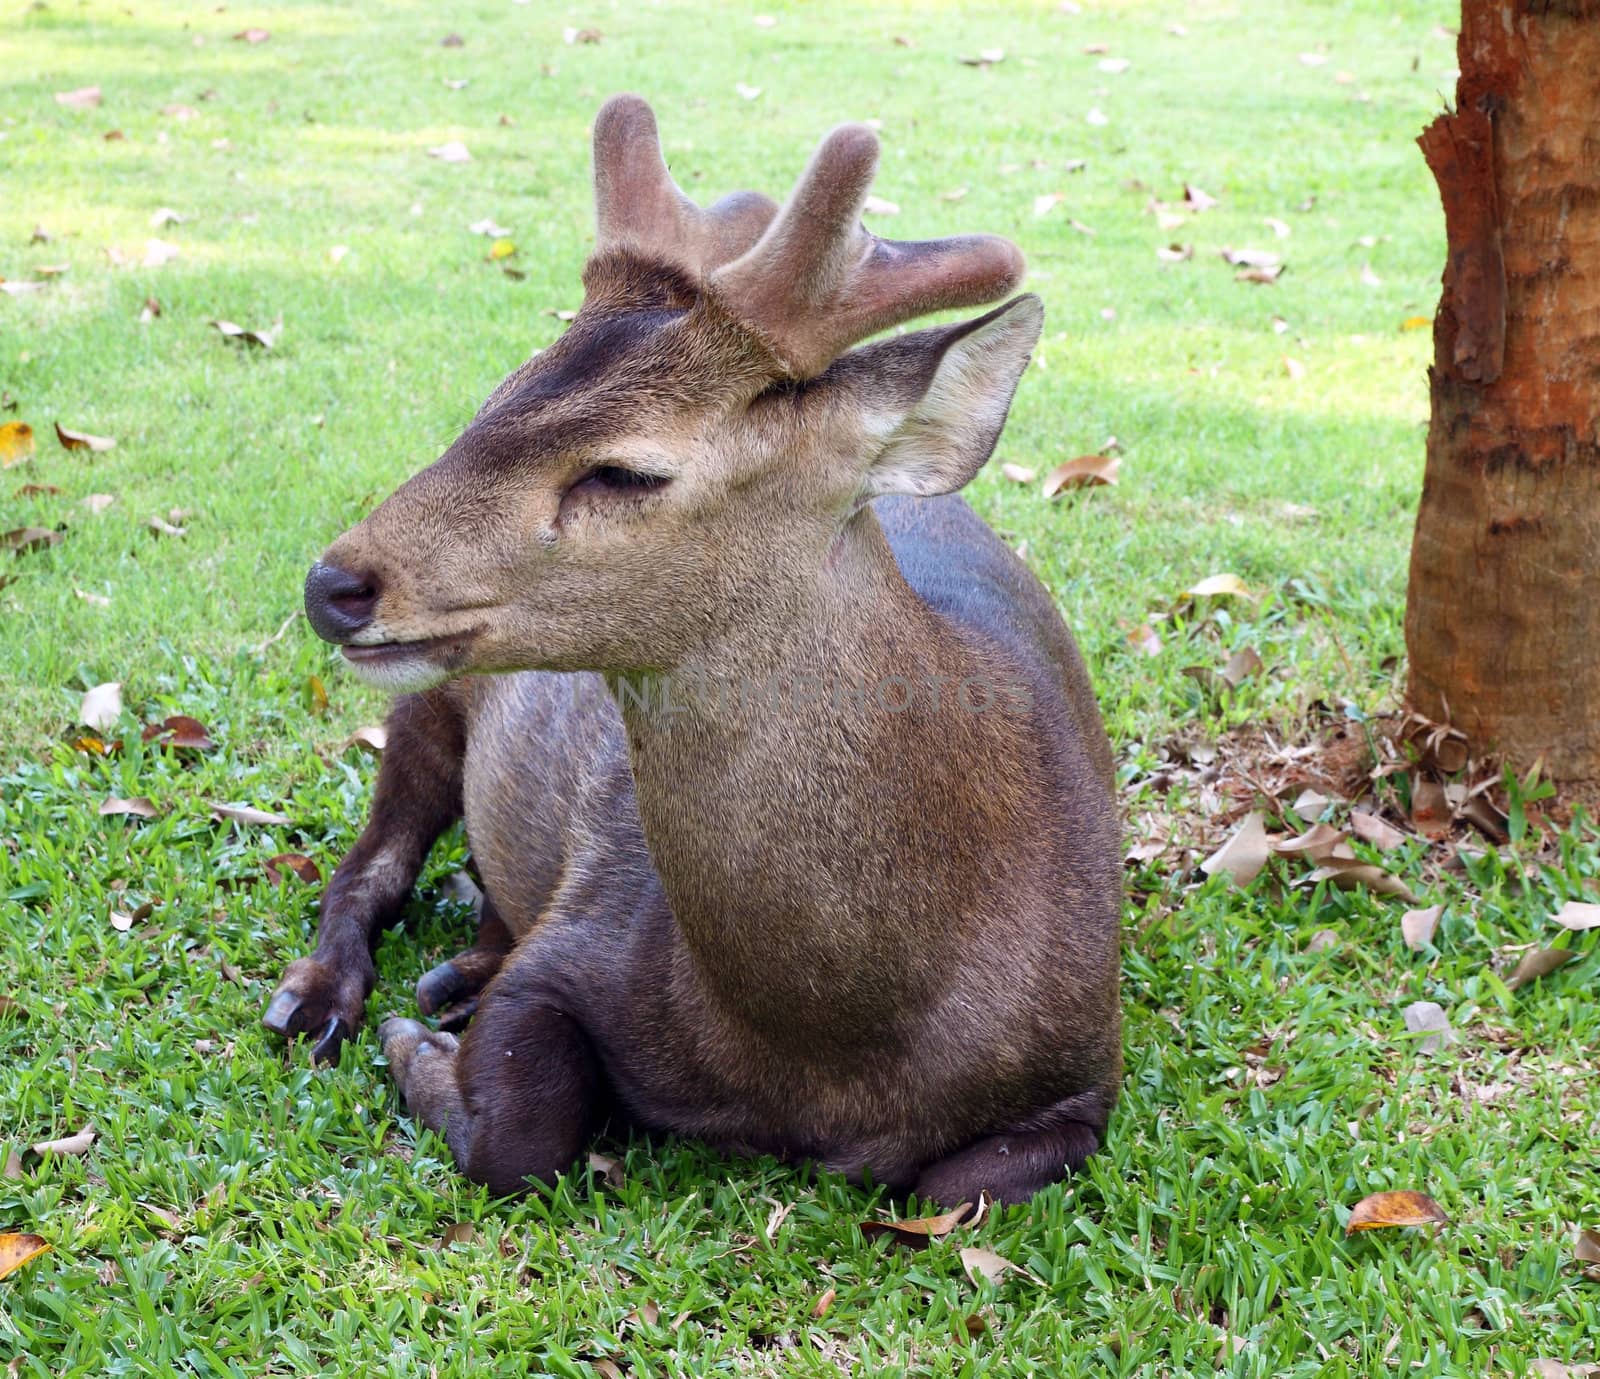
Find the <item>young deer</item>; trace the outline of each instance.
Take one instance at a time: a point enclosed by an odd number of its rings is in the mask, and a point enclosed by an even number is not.
[[[581,312],[560,341],[509,376],[448,451],[332,545],[306,581],[309,620],[366,681],[397,691],[371,821],[327,888],[317,953],[289,965],[264,1020],[330,1061],[362,1022],[377,931],[396,917],[436,836],[463,812],[486,897],[477,944],[418,983],[423,1014],[463,1000],[477,1012],[462,1038],[394,1017],[378,1033],[410,1112],[443,1135],[464,1172],[502,1194],[567,1171],[601,1121],[692,1135],[734,1150],[803,1158],[934,1201],[1021,1200],[1077,1167],[1099,1145],[1119,1087],[1119,863],[1110,751],[1079,653],[1042,585],[957,496],[991,454],[1043,320],[1038,298],[1025,295],[977,319],[848,347],[913,316],[1003,297],[1024,269],[1016,248],[992,236],[901,244],[872,237],[858,223],[878,157],[873,133],[847,125],[827,136],[783,207],[746,193],[701,211],[670,180],[648,105],[620,96],[602,108],[594,130],[598,235]]]

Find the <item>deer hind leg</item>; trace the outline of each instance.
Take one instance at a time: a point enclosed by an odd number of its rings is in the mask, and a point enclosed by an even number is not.
[[[378,777],[371,816],[358,841],[338,866],[323,898],[317,946],[313,954],[290,962],[262,1017],[267,1028],[289,1039],[304,1035],[314,1039],[312,1054],[319,1063],[337,1062],[342,1045],[360,1028],[376,975],[372,952],[379,931],[398,917],[435,840],[460,814],[464,731],[460,714],[445,688],[397,699],[387,721],[388,739]]]
[[[443,1134],[461,1171],[499,1196],[521,1193],[534,1181],[549,1183],[571,1167],[603,1116],[603,1079],[598,1058],[579,1024],[540,991],[541,982],[519,980],[516,966],[533,967],[528,955],[538,940],[524,944],[508,969],[484,992],[476,1018],[460,1040],[405,1018],[386,1019],[379,1032],[390,1071],[411,1113],[427,1127]]]
[[[464,1028],[476,1011],[479,995],[498,972],[511,948],[513,937],[488,896],[484,897],[476,943],[452,958],[434,967],[419,979],[416,989],[417,1006],[424,1016],[439,1016],[442,1029],[453,1030]]]
[[[984,1191],[999,1203],[1024,1203],[1046,1186],[1072,1176],[1101,1145],[1107,1120],[1107,1104],[1100,1093],[1078,1095],[1057,1104],[1015,1133],[987,1136],[924,1168],[913,1189],[920,1200],[952,1209],[964,1202],[975,1202]]]

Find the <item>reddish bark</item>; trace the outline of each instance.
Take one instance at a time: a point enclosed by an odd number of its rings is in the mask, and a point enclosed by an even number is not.
[[[1438,183],[1446,215],[1448,257],[1435,327],[1427,466],[1412,555],[1406,624],[1413,708],[1465,731],[1476,753],[1498,752],[1521,766],[1541,759],[1550,775],[1569,780],[1600,778],[1600,322],[1600,0],[1464,0],[1457,109],[1435,120],[1419,141]]]

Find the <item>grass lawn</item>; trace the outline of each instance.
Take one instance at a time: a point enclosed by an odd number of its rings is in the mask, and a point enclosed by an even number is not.
[[[1421,473],[1428,331],[1442,259],[1442,216],[1413,138],[1454,84],[1445,0],[1034,4],[903,6],[762,0],[761,9],[681,1],[572,8],[504,0],[203,6],[12,0],[0,28],[0,278],[66,265],[42,290],[0,300],[1,419],[33,426],[37,453],[0,476],[0,528],[63,528],[55,546],[0,560],[0,1162],[0,1229],[38,1231],[54,1248],[0,1284],[0,1357],[15,1375],[1212,1375],[1526,1374],[1531,1358],[1596,1359],[1600,1290],[1572,1261],[1571,1226],[1600,1226],[1592,1159],[1600,1105],[1591,963],[1508,991],[1506,951],[1553,938],[1552,912],[1600,873],[1595,833],[1581,827],[1522,866],[1511,847],[1441,875],[1421,840],[1386,859],[1446,913],[1431,944],[1407,949],[1395,899],[1286,882],[1304,871],[1276,861],[1244,890],[1193,869],[1210,829],[1204,779],[1160,769],[1177,753],[1253,725],[1291,741],[1327,706],[1353,724],[1393,706],[1408,542]],[[314,1072],[257,1023],[283,964],[312,946],[317,888],[266,880],[262,859],[298,850],[328,874],[361,825],[375,767],[344,740],[383,711],[296,615],[305,568],[327,541],[444,446],[503,374],[563,329],[590,233],[586,127],[604,96],[628,88],[653,99],[674,173],[701,200],[746,185],[780,194],[832,122],[882,121],[881,232],[902,238],[991,229],[1024,246],[1049,322],[997,456],[970,496],[1052,587],[1091,661],[1140,840],[1159,827],[1171,844],[1130,873],[1125,969],[1127,1082],[1108,1148],[1079,1179],[920,1254],[896,1253],[856,1227],[887,1209],[873,1194],[772,1162],[731,1162],[682,1142],[615,1144],[620,1186],[587,1173],[516,1205],[487,1200],[398,1110],[369,1030],[333,1072]],[[415,977],[461,945],[463,910],[437,889],[466,855],[459,833],[438,848],[403,935],[385,938],[371,1014],[408,1007]],[[1000,474],[1002,461],[1044,471],[1117,438],[1121,483],[1053,502]],[[1350,1206],[1386,1187],[1428,1191],[1454,1221],[1439,1231],[1343,1232]],[[126,707],[103,757],[76,743],[82,691],[118,680]],[[216,745],[192,754],[141,744],[140,725],[175,713],[200,718]],[[1184,673],[1249,645],[1265,671],[1221,698]],[[1444,1006],[1460,1042],[1427,1055],[1400,1014],[1418,998]],[[995,1249],[1030,1274],[976,1286],[960,1267],[958,1245]],[[1239,282],[1222,248],[1273,252],[1288,265],[1276,284]],[[262,329],[282,314],[282,338],[267,352],[223,340],[213,318]],[[288,827],[218,823],[211,799],[282,811]],[[1230,572],[1255,596],[1185,604],[1183,590]],[[38,1158],[27,1146],[95,1126],[86,1155]],[[117,439],[108,452],[62,449],[52,422]],[[100,817],[107,796],[150,798],[158,818]],[[480,218],[506,226],[517,253],[493,263]],[[99,106],[63,106],[54,93],[98,85]],[[451,139],[471,149],[466,164],[428,156]],[[1184,212],[1185,182],[1219,203]]]

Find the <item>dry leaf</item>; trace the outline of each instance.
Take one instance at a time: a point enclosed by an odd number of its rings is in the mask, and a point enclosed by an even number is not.
[[[749,101],[759,98],[762,93],[762,88],[753,86],[743,82],[739,82],[735,84],[735,92],[742,98]],[[874,198],[868,197],[869,202]]]
[[[55,424],[55,429],[59,442],[65,449],[72,450],[86,449],[96,452],[102,452],[115,448],[116,442],[113,438],[93,435],[69,429],[61,425],[58,420]]]
[[[440,46],[448,48],[460,48],[464,46],[464,40],[461,35],[454,33],[449,33],[440,42]]]
[[[241,41],[251,44],[257,44],[267,41],[270,37],[270,31],[257,27],[250,27],[235,33],[232,38],[236,41]]]
[[[1251,646],[1245,645],[1232,654],[1220,673],[1223,679],[1232,687],[1237,687],[1247,679],[1259,674],[1263,668],[1263,662],[1258,652]]]
[[[1283,265],[1272,265],[1271,266],[1249,267],[1240,269],[1235,275],[1236,281],[1270,285],[1274,283],[1282,276]]]
[[[1008,462],[1001,465],[1001,471],[1004,477],[1010,481],[1019,484],[1027,484],[1032,482],[1036,476],[1036,470]]]
[[[968,187],[964,185],[940,193],[940,199],[945,202],[954,203],[962,200],[968,195]]]
[[[314,715],[321,716],[327,712],[329,705],[329,698],[326,687],[320,676],[313,673],[306,678],[305,699],[308,711]]]
[[[61,531],[37,527],[25,527],[8,531],[0,535],[0,548],[12,550],[19,555],[59,544],[63,539]]]
[[[438,146],[430,147],[427,151],[428,155],[447,163],[464,163],[472,161],[472,157],[465,144],[457,140],[452,140]]]
[[[1219,204],[1219,200],[1193,184],[1185,183],[1183,199],[1187,207],[1196,212],[1202,212],[1215,207]]]
[[[1209,876],[1223,872],[1230,876],[1236,885],[1246,886],[1257,877],[1266,864],[1270,851],[1262,814],[1252,811],[1240,824],[1234,833],[1218,851],[1201,863],[1201,870]]]
[[[623,1371],[616,1363],[609,1359],[601,1358],[593,1362],[594,1368],[601,1379],[624,1379]]]
[[[146,525],[151,532],[159,536],[174,538],[180,538],[186,535],[186,528],[170,523],[158,515],[154,515],[147,520]]]
[[[122,711],[121,682],[108,682],[93,687],[82,696],[78,723],[100,732],[104,732],[115,726]]]
[[[1157,257],[1165,262],[1176,263],[1192,260],[1194,256],[1193,246],[1175,242],[1165,246],[1159,246],[1156,250]]]
[[[1401,919],[1401,933],[1406,946],[1413,950],[1420,950],[1432,942],[1445,907],[1441,904],[1421,909],[1407,910]]]
[[[1374,1229],[1446,1224],[1449,1219],[1439,1206],[1429,1197],[1417,1191],[1401,1190],[1375,1193],[1361,1200],[1352,1211],[1345,1228],[1346,1235]]]
[[[1159,636],[1152,626],[1146,621],[1127,635],[1129,644],[1144,655],[1150,657],[1158,656],[1164,647]]]
[[[1402,332],[1424,329],[1432,325],[1432,317],[1418,315],[1406,318],[1401,324],[1400,328]]]
[[[1505,981],[1507,988],[1513,991],[1528,983],[1549,975],[1580,955],[1572,949],[1545,948],[1541,949],[1532,949],[1524,953],[1513,972]]]
[[[226,320],[217,319],[210,322],[225,338],[238,340],[267,349],[272,348],[277,342],[283,330],[283,318],[280,313],[274,320],[270,327],[262,329],[248,329]]]
[[[474,1224],[462,1222],[450,1225],[443,1233],[438,1243],[438,1249],[443,1250],[457,1244],[472,1244],[476,1238],[476,1230]]]
[[[1291,228],[1285,221],[1272,217],[1267,217],[1263,223],[1279,238],[1289,238],[1292,232]]]
[[[43,1156],[80,1156],[86,1154],[95,1141],[97,1134],[92,1123],[76,1134],[58,1139],[35,1143],[32,1147],[34,1153]]]
[[[1234,596],[1253,597],[1252,592],[1237,575],[1224,573],[1207,577],[1185,591],[1188,596],[1193,598]]]
[[[1114,75],[1123,73],[1131,67],[1131,60],[1124,58],[1104,58],[1097,63],[1098,70],[1105,73]]]
[[[5,1278],[52,1248],[43,1238],[35,1234],[6,1232],[0,1234],[0,1280]]]
[[[1360,275],[1361,282],[1370,287],[1382,286],[1382,280],[1372,269],[1368,263],[1363,268]]]
[[[155,741],[159,746],[204,751],[211,750],[214,744],[203,724],[188,715],[171,715],[158,724],[147,725],[142,732],[142,740],[146,742]]]
[[[140,265],[147,268],[160,267],[182,255],[178,246],[157,238],[151,238],[146,241],[144,256]]]
[[[29,424],[19,421],[11,421],[0,426],[0,468],[10,468],[28,459],[34,454],[35,446],[33,431]]]
[[[974,1284],[984,1281],[997,1285],[1010,1273],[1017,1273],[1037,1284],[1042,1282],[1026,1270],[994,1252],[978,1247],[964,1247],[959,1252],[962,1265]]]
[[[588,1157],[588,1166],[590,1171],[601,1176],[611,1188],[621,1188],[625,1181],[621,1161],[614,1157],[592,1150]]]
[[[471,233],[484,235],[493,239],[500,239],[508,236],[512,233],[510,229],[499,225],[491,218],[486,218],[472,223],[468,228]]]
[[[794,1208],[794,1203],[778,1203],[774,1202],[764,1229],[764,1235],[769,1244],[774,1243],[777,1232]]]
[[[1109,125],[1109,117],[1097,107],[1092,107],[1086,112],[1085,121],[1092,126],[1101,127]]]
[[[1600,904],[1577,901],[1568,901],[1553,917],[1556,923],[1571,931],[1580,932],[1600,928]]]
[[[1406,835],[1374,814],[1366,811],[1353,811],[1350,817],[1351,830],[1360,838],[1383,851],[1393,850],[1404,844]]]
[[[1590,1265],[1600,1264],[1600,1230],[1588,1228],[1576,1228],[1574,1240],[1574,1257],[1578,1262]]]
[[[1310,885],[1324,880],[1342,890],[1368,889],[1378,894],[1389,895],[1413,902],[1417,899],[1401,879],[1374,865],[1364,863],[1336,862],[1319,868],[1306,879]]]
[[[1286,355],[1283,359],[1285,371],[1290,378],[1297,381],[1304,378],[1306,373],[1305,366],[1297,360]]]
[[[1444,788],[1438,781],[1426,776],[1413,776],[1411,792],[1411,824],[1418,832],[1431,839],[1441,838],[1449,832],[1455,813],[1449,802]]]
[[[1300,855],[1317,862],[1331,860],[1354,860],[1347,843],[1347,833],[1324,822],[1318,822],[1303,834],[1274,843],[1271,850],[1281,855]]]
[[[1034,198],[1032,205],[1033,214],[1038,218],[1048,214],[1053,208],[1065,199],[1061,193],[1052,192],[1039,195]]]
[[[214,801],[208,803],[214,818],[220,821],[230,821],[247,825],[276,826],[289,826],[292,821],[287,816],[269,811],[264,811],[248,805],[219,803]]]
[[[57,104],[74,109],[87,109],[97,107],[102,103],[102,90],[98,85],[54,93]]]
[[[1225,248],[1220,251],[1223,258],[1230,264],[1238,267],[1267,269],[1278,266],[1281,262],[1280,256],[1269,251],[1246,248],[1242,249]]]
[[[302,854],[294,853],[282,853],[274,856],[263,863],[263,869],[272,885],[278,885],[291,875],[303,884],[314,885],[321,882],[320,870],[312,859]]]
[[[1045,479],[1042,490],[1044,498],[1053,498],[1066,491],[1085,487],[1117,484],[1121,460],[1117,455],[1090,454],[1081,456],[1057,466]]]
[[[900,214],[900,208],[898,204],[870,194],[862,205],[863,214],[885,216],[894,216]]]
[[[97,812],[101,817],[124,816],[134,816],[146,819],[153,819],[159,816],[159,811],[150,799],[146,797],[123,798],[119,797],[110,797],[101,803]]]
[[[655,1326],[659,1323],[660,1311],[658,1304],[651,1300],[646,1300],[641,1306],[630,1311],[625,1320],[637,1327],[641,1325]]]
[[[342,746],[341,751],[353,745],[358,746],[375,755],[381,755],[386,746],[387,736],[385,727],[375,725],[359,728],[347,738]]]
[[[942,1238],[962,1224],[975,1224],[980,1212],[969,1201],[950,1211],[934,1216],[893,1221],[870,1220],[858,1223],[862,1233],[870,1238],[888,1234],[897,1244],[913,1248],[923,1248],[933,1240]]]
[[[1407,1030],[1412,1033],[1425,1033],[1425,1037],[1418,1041],[1418,1050],[1423,1053],[1432,1053],[1457,1040],[1446,1013],[1440,1004],[1429,1001],[1416,1001],[1404,1007],[1403,1016]]]
[[[837,1295],[835,1288],[830,1286],[819,1295],[811,1310],[811,1316],[816,1319],[821,1319],[826,1315]]]
[[[997,47],[992,47],[979,50],[976,56],[963,56],[958,59],[964,65],[980,67],[987,67],[1003,62],[1006,55],[1004,49]]]

